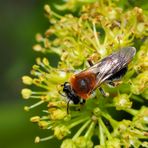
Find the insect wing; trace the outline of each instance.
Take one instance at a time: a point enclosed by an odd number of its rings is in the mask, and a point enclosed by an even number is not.
[[[91,71],[96,74],[96,80],[97,82],[95,87],[93,88],[95,89],[102,83],[114,74],[116,73],[123,68],[128,65],[128,64],[132,59],[136,52],[136,49],[133,47],[125,47],[127,48],[123,48],[117,52],[116,52],[105,58],[98,63],[91,67],[90,70]]]
[[[126,65],[131,61],[134,56],[136,52],[136,49],[133,47],[125,47],[127,48],[123,48],[117,53],[119,54],[119,58],[121,58],[121,65]]]

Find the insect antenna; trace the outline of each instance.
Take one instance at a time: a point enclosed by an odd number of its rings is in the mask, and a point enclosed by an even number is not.
[[[62,90],[58,90],[58,92],[61,96],[66,97],[66,95],[65,95],[60,91]]]
[[[64,87],[64,84],[59,85],[57,86],[58,92],[61,96],[65,97],[67,96],[62,93],[60,88],[58,87]]]
[[[87,61],[89,65],[89,66],[93,66],[94,65],[92,60],[89,58],[88,57]]]
[[[110,95],[108,93],[104,91],[102,87],[99,87],[99,90],[104,97],[108,97]]]

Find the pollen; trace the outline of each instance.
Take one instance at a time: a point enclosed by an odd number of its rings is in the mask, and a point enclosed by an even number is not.
[[[33,46],[33,49],[36,51],[42,51],[42,48],[40,44],[37,44]]]
[[[35,117],[31,117],[30,120],[32,122],[39,122],[40,121],[40,117],[38,116],[33,116]]]
[[[40,137],[38,136],[36,137],[34,142],[37,143],[41,142],[40,141]]]
[[[28,76],[23,76],[22,79],[23,83],[27,85],[31,85],[32,83],[32,78]]]
[[[22,89],[21,93],[24,99],[29,99],[32,93],[33,92],[29,89],[27,88],[23,88],[25,89]]]

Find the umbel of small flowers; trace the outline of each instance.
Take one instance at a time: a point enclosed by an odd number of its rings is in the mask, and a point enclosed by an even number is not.
[[[51,10],[48,4],[44,6],[45,13],[50,23],[50,27],[46,31],[44,35],[38,34],[36,36],[37,44],[33,46],[33,49],[38,52],[44,53],[45,56],[51,53],[57,54],[60,58],[57,67],[52,67],[47,58],[36,58],[36,64],[32,66],[31,76],[22,76],[22,82],[28,86],[21,91],[23,98],[27,100],[30,99],[36,101],[33,105],[23,107],[27,111],[46,103],[46,107],[42,110],[40,115],[35,115],[30,118],[31,122],[37,123],[40,128],[53,131],[53,134],[41,139],[38,135],[35,139],[35,143],[55,138],[62,141],[61,148],[107,148],[134,147],[148,147],[148,109],[146,102],[148,99],[148,41],[147,37],[148,33],[148,17],[146,16],[141,8],[136,7],[124,10],[116,5],[117,3],[110,1],[101,0],[98,2],[89,2],[70,0],[64,5],[60,6],[56,6],[59,10],[70,9],[71,13],[66,14],[62,16]],[[103,97],[97,89],[83,105],[75,105],[70,102],[69,109],[69,114],[67,114],[67,98],[60,95],[59,91],[63,91],[60,85],[69,80],[70,76],[76,71],[82,70],[88,67],[87,60],[90,57],[95,63],[119,48],[133,45],[137,48],[137,54],[134,59],[129,65],[128,70],[120,85],[114,88],[110,88],[105,85],[101,86],[109,93],[109,97]]]

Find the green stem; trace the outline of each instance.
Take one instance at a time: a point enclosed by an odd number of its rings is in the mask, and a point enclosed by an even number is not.
[[[45,85],[34,82],[32,83],[39,87],[43,88],[47,90],[49,89],[49,87]]]
[[[139,97],[135,95],[133,95],[130,97],[136,101],[141,102],[139,103],[144,103],[144,101]]]
[[[96,42],[96,43],[98,47],[98,50],[100,48],[100,44],[97,33],[95,23],[93,21],[93,29]]]
[[[51,67],[46,65],[43,63],[41,63],[41,67],[43,67],[45,71],[46,70],[47,72],[51,72]]]
[[[77,125],[89,119],[89,117],[83,118],[81,117],[80,119],[75,121],[74,123],[73,121],[71,125],[69,125],[69,129],[72,128]]]
[[[32,92],[32,94],[47,94],[47,92]]]
[[[42,100],[30,106],[29,109],[35,108],[36,107],[42,104],[43,103],[45,102]]]
[[[104,112],[102,112],[101,115],[107,119],[108,121],[109,119],[109,121],[113,128],[114,126],[114,128],[117,127],[118,123],[117,121],[113,119],[110,115]]]
[[[129,108],[131,109],[126,109],[124,110],[134,116],[138,113],[138,111],[134,109],[133,109]]]
[[[41,99],[41,96],[35,96],[31,95],[30,98],[35,99]]]
[[[51,139],[54,138],[54,135],[51,136],[39,139],[41,140],[39,141],[46,141]]]
[[[94,127],[95,129],[96,122],[92,122],[90,126],[89,127],[89,128],[85,134],[84,137],[89,140],[90,139],[91,139],[93,133]]]
[[[99,125],[99,133],[100,145],[104,145],[105,143],[105,138],[102,125],[100,123]],[[99,121],[98,120],[98,122],[99,122]]]
[[[62,17],[62,16],[58,14],[53,11],[52,10],[52,15],[53,15],[57,18],[61,19]]]
[[[103,128],[103,129],[107,136],[109,140],[112,139],[111,135],[107,128],[103,122],[101,118],[99,118],[99,122]]]
[[[59,54],[57,55],[61,55],[61,51],[60,51],[56,48],[55,47],[51,47],[49,51],[48,49],[47,51],[49,54],[54,53]]]
[[[98,50],[98,44],[97,46],[96,42],[94,42],[94,40],[89,37],[87,37],[87,38],[96,50]],[[90,26],[88,22],[87,24],[86,24],[89,29],[94,33],[94,32]],[[94,36],[95,36],[95,35],[94,34]]]
[[[77,132],[73,137],[72,139],[74,140],[78,137],[80,136],[80,135],[89,124],[90,124],[91,120],[89,120],[84,124],[83,125]]]
[[[112,103],[113,104],[106,104],[105,107],[114,107],[116,106]]]

